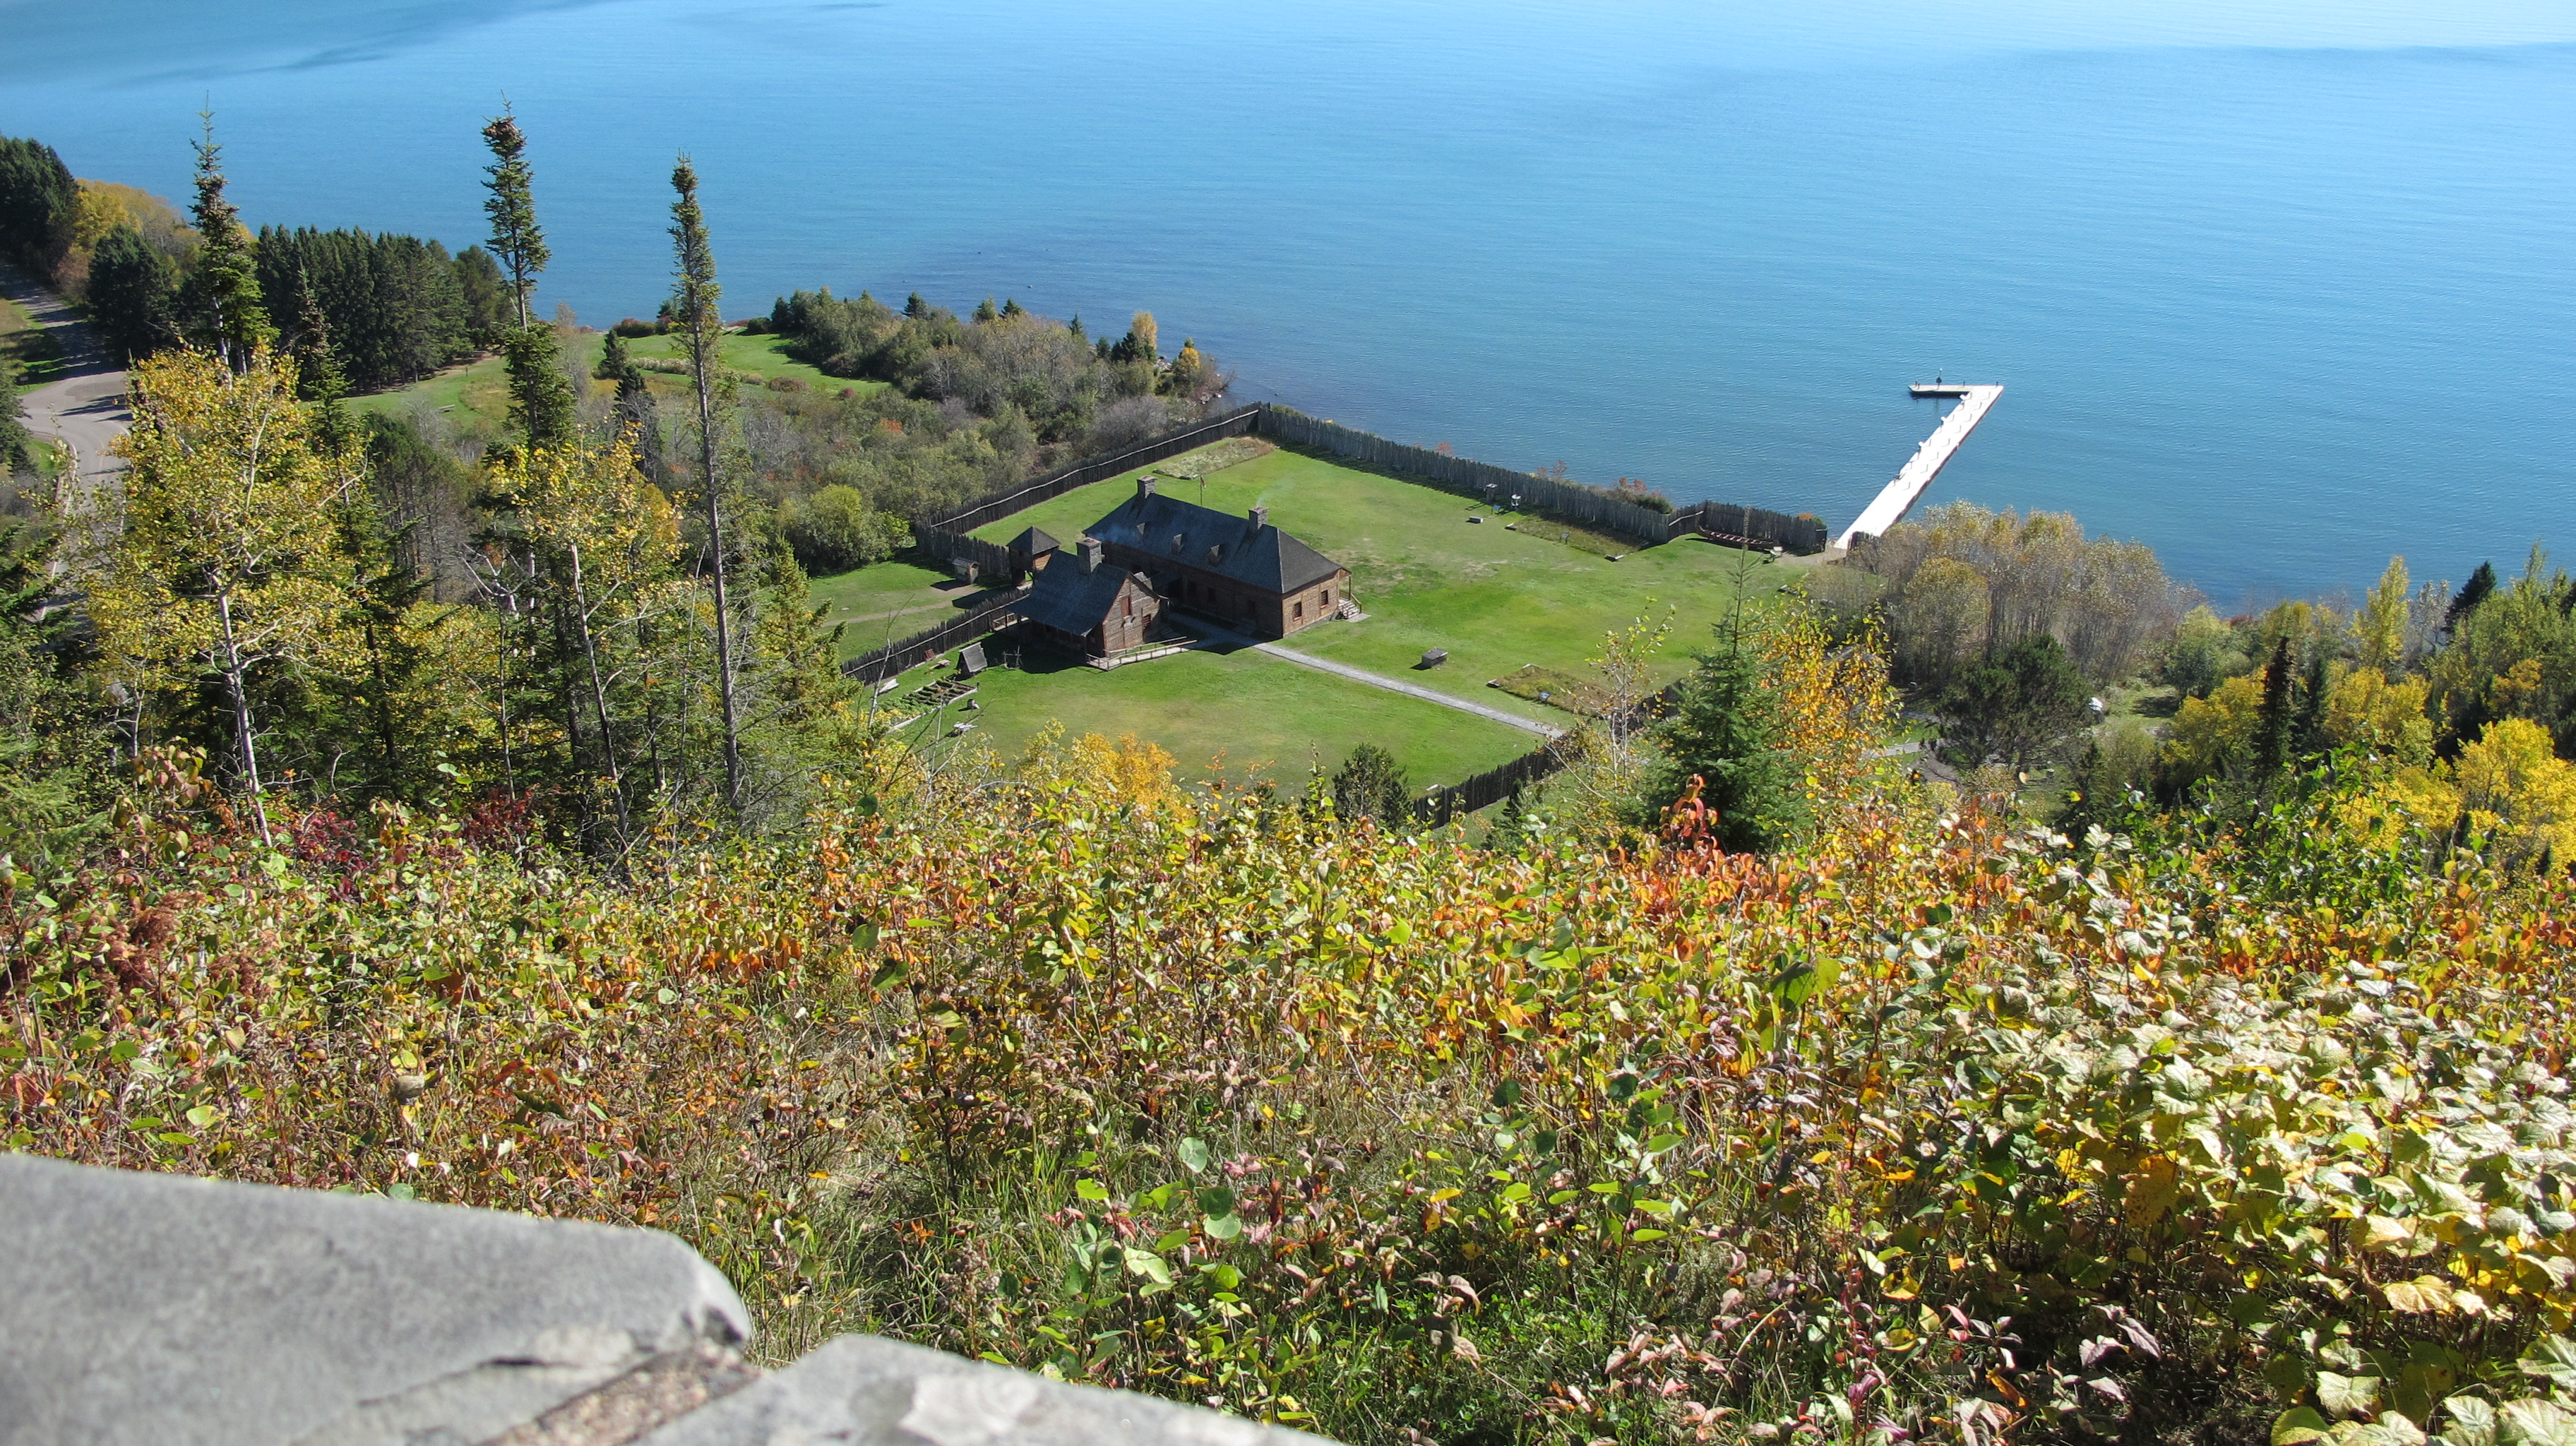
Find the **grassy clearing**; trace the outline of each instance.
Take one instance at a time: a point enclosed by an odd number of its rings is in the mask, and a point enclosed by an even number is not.
[[[504,367],[500,357],[492,356],[444,371],[411,386],[352,399],[352,406],[391,414],[406,413],[423,402],[434,410],[461,412],[496,427],[503,422],[507,407]],[[790,378],[818,391],[853,390],[864,395],[881,389],[886,383],[833,377],[785,356],[783,337],[727,334],[722,347],[723,366],[765,378]],[[671,360],[682,356],[676,335],[630,339],[629,352],[640,360]],[[658,399],[677,399],[688,392],[687,377],[647,370],[647,384]],[[604,332],[574,336],[566,350],[579,355],[586,370],[595,366],[606,342]]]
[[[944,614],[963,607],[986,594],[984,589],[963,585],[944,572],[912,561],[898,559],[811,582],[814,601],[827,608],[826,623],[847,623],[841,643],[842,657],[855,657],[939,623]]]
[[[1359,624],[1325,623],[1293,637],[1297,649],[1561,724],[1561,712],[1487,686],[1487,681],[1530,665],[1585,676],[1607,633],[1643,618],[1673,623],[1656,662],[1658,683],[1680,675],[1728,614],[1739,585],[1750,597],[1774,594],[1804,563],[1771,564],[1749,554],[1690,539],[1625,555],[1618,561],[1552,540],[1556,526],[1530,518],[1526,532],[1462,499],[1394,478],[1283,449],[1169,488],[1174,495],[1236,514],[1266,503],[1273,521],[1352,569],[1354,592],[1368,618]],[[998,542],[1033,524],[1069,541],[1132,492],[1141,471],[1168,472],[1167,463],[1077,490],[977,531]],[[1450,661],[1434,670],[1415,668],[1424,651],[1445,648]]]
[[[971,712],[955,706],[922,718],[906,730],[907,738],[932,738],[960,720],[975,723],[974,734],[1008,759],[1053,721],[1061,721],[1070,734],[1136,735],[1168,750],[1188,777],[1258,774],[1295,787],[1315,763],[1333,768],[1361,741],[1389,748],[1417,787],[1458,781],[1526,752],[1539,741],[1531,735],[1420,700],[1370,687],[1248,650],[1185,652],[1104,672],[1031,649],[1024,654],[1026,671],[997,669],[984,675]],[[925,669],[906,678],[906,691],[935,676]]]

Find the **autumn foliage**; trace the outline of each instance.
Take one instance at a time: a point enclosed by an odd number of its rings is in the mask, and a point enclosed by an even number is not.
[[[2545,1365],[2576,1301],[2563,1059],[2576,912],[2562,875],[2542,879],[2344,821],[2355,796],[2296,797],[2255,826],[2067,839],[1928,795],[1857,751],[1847,671],[1868,661],[1792,628],[1771,649],[1797,728],[1842,765],[1811,794],[1812,836],[1770,858],[1721,852],[1691,798],[1660,835],[1608,851],[1550,834],[1507,854],[1452,833],[1399,838],[1287,793],[1181,788],[1148,746],[1052,739],[1017,768],[968,779],[889,750],[856,754],[808,829],[778,841],[660,838],[626,883],[559,862],[489,820],[278,812],[268,845],[175,755],[149,755],[113,834],[72,874],[0,882],[7,965],[0,1124],[11,1147],[88,1160],[661,1226],[708,1253],[756,1305],[771,1354],[858,1329],[1294,1423],[1353,1441],[2250,1438],[2474,1442],[2477,1420],[2553,1423]]]

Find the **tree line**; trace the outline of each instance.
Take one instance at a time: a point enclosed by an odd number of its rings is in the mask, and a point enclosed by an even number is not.
[[[551,841],[622,871],[684,827],[760,828],[797,816],[805,792],[865,731],[794,557],[741,525],[740,409],[718,353],[720,289],[693,167],[683,155],[671,173],[674,294],[690,401],[670,426],[686,463],[655,468],[633,413],[585,428],[555,327],[531,315],[531,293],[550,259],[523,134],[507,113],[485,127],[488,289],[478,298],[451,284],[453,262],[429,246],[382,247],[351,233],[247,232],[225,198],[226,176],[211,132],[198,143],[193,254],[169,311],[177,343],[134,364],[123,485],[69,496],[58,527],[9,534],[13,606],[0,606],[0,690],[11,695],[14,748],[0,763],[0,847],[22,862],[60,855],[97,827],[119,765],[174,758],[206,774],[256,833],[270,837],[272,800],[351,810],[377,801],[434,806],[511,837]],[[369,312],[390,287],[444,317],[475,319],[506,360],[510,431],[470,469],[422,444],[414,428],[350,412],[348,355],[385,343]],[[471,489],[469,526],[455,542],[465,584],[443,597],[421,555],[425,492],[461,484]],[[326,294],[315,275],[363,278],[366,287]]]
[[[491,254],[476,246],[452,255],[440,242],[402,234],[264,226],[246,249],[267,311],[290,349],[316,328],[329,330],[345,382],[361,391],[401,385],[471,356],[496,334],[505,309],[500,274]],[[165,201],[132,187],[74,177],[52,148],[35,140],[0,137],[0,254],[86,309],[107,349],[127,362],[203,335],[193,320],[207,305],[197,275],[203,240]]]
[[[2077,824],[2187,806],[2250,818],[2321,777],[2364,781],[2384,827],[2409,818],[2527,865],[2576,862],[2576,582],[2538,550],[2510,581],[2483,562],[2456,592],[2446,583],[2416,584],[2398,557],[2356,607],[2304,598],[2228,619],[2171,581],[2143,545],[2091,537],[2065,514],[1993,512],[1960,502],[1900,525],[1818,574],[1809,587],[1846,625],[1876,628],[1913,706],[1938,724],[1951,763],[2054,776],[2044,789],[2059,822]]]

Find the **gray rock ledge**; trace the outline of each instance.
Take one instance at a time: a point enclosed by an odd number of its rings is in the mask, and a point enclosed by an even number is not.
[[[823,1442],[921,1446],[1313,1446],[1317,1438],[1140,1396],[1081,1387],[872,1337],[846,1336],[767,1377],[739,1357],[752,1322],[729,1282],[684,1244],[663,1233],[410,1202],[94,1168],[20,1154],[0,1154],[0,1446],[625,1446],[801,1446]]]

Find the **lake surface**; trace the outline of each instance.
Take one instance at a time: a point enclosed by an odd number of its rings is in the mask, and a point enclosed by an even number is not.
[[[1574,475],[1850,519],[1934,424],[1903,384],[1935,375],[2006,383],[2006,396],[1927,499],[2073,510],[2091,530],[2144,539],[2224,607],[2369,585],[2392,552],[2455,581],[2486,557],[2515,568],[2534,539],[2576,548],[2576,10],[2560,5],[2055,5],[1422,3],[730,3],[726,0],[239,0],[220,8],[154,0],[0,1],[0,131],[50,141],[77,172],[184,196],[195,110],[212,101],[237,199],[251,221],[416,231],[461,246],[481,236],[478,124],[508,97],[528,129],[555,260],[540,294],[596,325],[652,310],[667,288],[667,170],[678,148],[698,161],[733,314],[800,286],[924,295],[964,311],[987,293],[1114,332],[1140,306],[1157,313],[1167,348],[1192,335],[1237,374],[1237,392],[1511,466],[1565,462]]]

